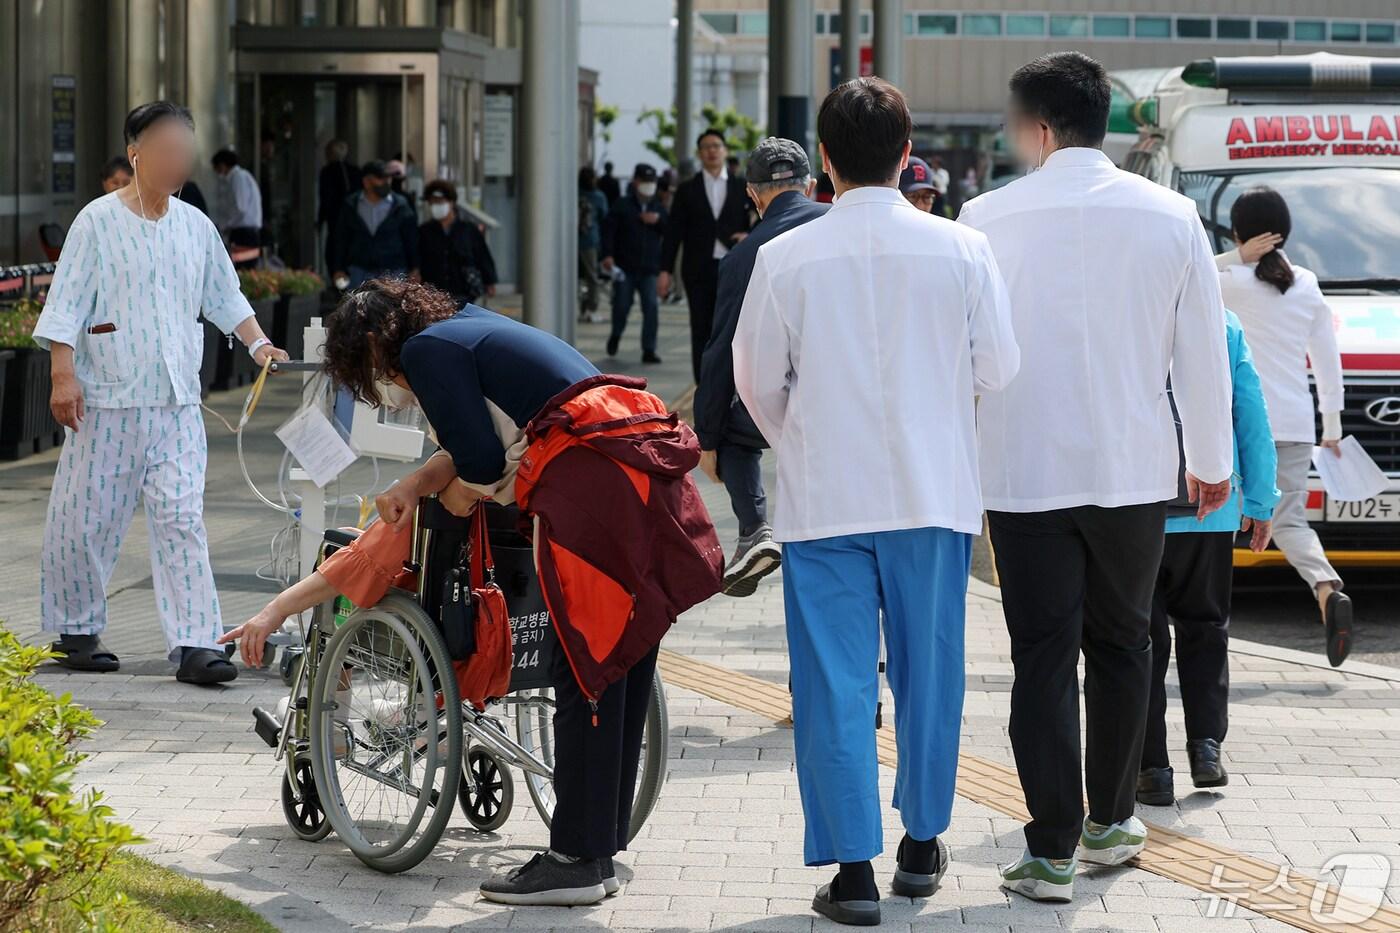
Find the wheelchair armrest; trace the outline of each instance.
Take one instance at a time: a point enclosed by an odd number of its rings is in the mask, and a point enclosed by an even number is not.
[[[327,543],[338,547],[336,548],[349,546],[358,536],[358,534],[349,532],[342,529],[337,528],[325,530],[323,540]]]

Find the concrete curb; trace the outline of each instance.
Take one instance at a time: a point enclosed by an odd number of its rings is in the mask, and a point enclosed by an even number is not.
[[[1230,651],[1247,656],[1263,658],[1344,675],[1364,677],[1400,684],[1400,670],[1382,665],[1360,661],[1348,661],[1342,668],[1334,668],[1317,656],[1303,651],[1230,637]],[[973,577],[969,579],[968,595],[1001,603],[1002,599],[999,588]]]

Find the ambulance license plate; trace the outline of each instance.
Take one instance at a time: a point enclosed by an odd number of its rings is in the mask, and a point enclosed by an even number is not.
[[[1387,492],[1365,500],[1346,502],[1328,498],[1325,504],[1325,520],[1329,522],[1400,522],[1400,492]]]

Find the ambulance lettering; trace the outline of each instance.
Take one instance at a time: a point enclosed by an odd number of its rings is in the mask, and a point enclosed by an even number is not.
[[[1342,156],[1367,156],[1400,157],[1400,115],[1325,115],[1282,114],[1231,118],[1225,141],[1229,160]]]

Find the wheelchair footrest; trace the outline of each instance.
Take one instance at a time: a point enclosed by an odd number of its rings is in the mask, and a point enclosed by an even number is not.
[[[268,746],[275,749],[279,743],[282,725],[271,713],[259,707],[255,707],[252,711],[254,722],[254,731]]]

